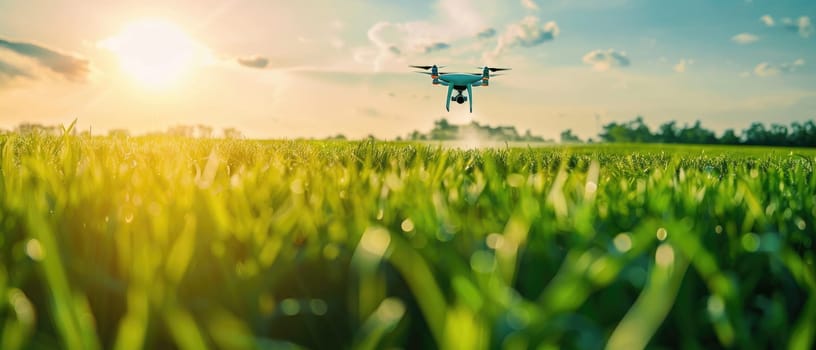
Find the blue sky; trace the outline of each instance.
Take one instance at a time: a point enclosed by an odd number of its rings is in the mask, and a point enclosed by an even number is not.
[[[512,125],[554,138],[567,127],[584,137],[595,136],[598,123],[629,120],[640,114],[653,127],[672,119],[682,124],[702,120],[704,125],[719,132],[729,127],[740,131],[754,121],[787,123],[816,118],[816,30],[816,2],[811,0],[689,0],[685,1],[637,0],[527,0],[498,2],[479,0],[374,1],[368,0],[330,1],[179,0],[163,1],[53,1],[34,0],[0,2],[0,128],[11,128],[22,121],[64,124],[78,117],[80,127],[101,130],[126,127],[137,133],[160,130],[176,124],[208,124],[218,127],[237,127],[252,137],[320,137],[340,133],[356,138],[371,134],[387,139],[430,128],[434,120],[444,117],[452,121]],[[411,73],[408,64],[447,64],[453,70],[469,70],[483,64],[513,67],[509,74],[491,80],[491,87],[474,89],[474,114],[467,113],[467,106],[453,105],[450,113],[444,111],[444,89],[432,86],[426,77]],[[153,54],[114,49],[112,44],[130,25],[146,19],[160,20],[181,32],[195,59],[184,61],[185,68],[152,72],[123,64],[129,60],[179,57],[178,46],[151,39],[139,48]],[[161,84],[148,84],[143,78],[148,73],[168,79]],[[24,44],[42,49],[34,53],[19,49]]]

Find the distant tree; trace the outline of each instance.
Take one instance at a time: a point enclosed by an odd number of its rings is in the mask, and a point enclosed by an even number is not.
[[[703,127],[701,121],[697,120],[692,126],[686,125],[678,130],[674,121],[668,122],[660,126],[656,134],[651,134],[639,116],[634,120],[624,123],[613,122],[603,126],[603,131],[598,135],[604,142],[656,142],[694,144],[723,144],[736,145],[740,144],[753,145],[784,146],[816,147],[816,124],[812,119],[803,123],[793,122],[790,127],[779,124],[772,124],[769,128],[761,123],[753,123],[739,135],[732,129],[726,130],[719,139],[714,132]]]
[[[435,121],[435,129],[444,130],[451,128],[451,126],[447,120],[443,118],[444,119],[442,119]]]
[[[769,138],[768,132],[765,127],[762,123],[752,123],[750,127],[743,132],[743,135],[745,135],[745,143],[749,145],[763,145],[768,144]]]
[[[659,133],[657,134],[659,141],[666,143],[676,143],[678,140],[678,133],[675,121],[671,121],[661,125],[659,128]]]
[[[809,120],[809,121],[802,123],[795,122],[791,124],[790,132],[788,138],[792,145],[803,147],[816,147],[816,125],[813,120]]]
[[[778,124],[772,124],[768,132],[769,141],[770,145],[783,146],[787,146],[791,144],[788,139],[788,129],[786,126]]]
[[[729,145],[738,145],[742,142],[741,141],[740,137],[736,135],[733,129],[727,129],[720,138],[719,141],[720,144]]]
[[[212,136],[213,128],[209,126],[202,124],[197,125],[197,131],[198,137],[203,138],[209,138]]]
[[[603,126],[603,131],[599,136],[603,141],[610,142],[633,142],[632,131],[624,124],[620,124],[613,122]]]
[[[632,141],[637,142],[650,142],[654,141],[654,137],[649,129],[645,124],[642,117],[638,116],[635,120],[629,123],[629,127],[632,131]]]
[[[681,143],[692,144],[713,144],[717,143],[717,141],[715,133],[702,127],[701,122],[698,119],[692,127],[685,127],[681,129],[677,137]]]
[[[522,137],[522,141],[533,142],[544,142],[546,141],[543,137],[535,135],[534,136],[529,128],[525,132],[524,136]]]
[[[406,139],[413,140],[455,140],[460,138],[464,135],[477,135],[481,138],[499,141],[523,141],[546,142],[552,142],[551,140],[547,140],[540,136],[533,135],[531,131],[527,130],[524,135],[520,135],[514,126],[502,126],[492,127],[488,125],[480,125],[478,122],[474,121],[464,125],[457,125],[451,124],[445,119],[441,119],[434,122],[434,127],[429,133],[424,134],[416,130],[406,136]]]
[[[232,127],[228,127],[228,128],[223,129],[223,132],[224,138],[231,139],[237,139],[242,138],[242,133],[237,129]]]
[[[338,133],[337,135],[327,137],[326,140],[347,140],[347,137],[343,134],[342,133]]]
[[[17,126],[15,130],[17,133],[24,134],[45,133],[46,127],[43,125],[35,123],[22,123]]]
[[[560,137],[561,143],[582,143],[581,139],[577,136],[573,134],[571,129],[568,129],[561,132]]]

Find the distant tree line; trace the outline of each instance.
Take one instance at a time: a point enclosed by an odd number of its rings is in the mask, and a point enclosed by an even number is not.
[[[499,141],[547,142],[554,142],[537,135],[533,135],[530,129],[526,130],[524,134],[520,134],[514,126],[500,126],[492,127],[488,125],[482,125],[475,121],[470,122],[469,124],[459,125],[451,124],[444,118],[434,122],[434,127],[429,133],[422,133],[416,130],[407,136],[406,139],[415,141],[424,140],[442,141],[449,140],[457,140],[466,137],[476,137],[481,139]]]
[[[612,122],[603,126],[602,132],[598,135],[600,141],[611,143],[653,143],[686,144],[755,145],[801,147],[816,147],[816,124],[812,119],[805,122],[793,122],[789,126],[774,123],[767,127],[761,123],[753,123],[739,134],[732,129],[727,129],[719,136],[714,132],[703,127],[700,120],[691,125],[678,126],[676,121],[666,122],[653,131],[645,124],[643,118],[639,116],[632,120],[620,123]],[[469,137],[495,141],[540,142],[555,142],[532,133],[529,129],[521,135],[514,126],[496,126],[482,125],[475,121],[462,125],[455,125],[443,118],[434,122],[434,127],[427,134],[415,130],[403,139],[408,140],[418,141],[425,140],[434,141],[457,140]],[[167,135],[181,137],[211,138],[216,136],[212,127],[200,124],[198,125],[176,125],[169,128],[164,132],[153,132],[146,135]],[[20,134],[37,133],[49,135],[61,135],[63,126],[31,123],[21,123],[12,131]],[[560,133],[560,142],[565,143],[584,143],[570,128]],[[237,128],[223,128],[220,136],[226,138],[243,138],[242,133]],[[111,129],[106,134],[111,137],[127,137],[132,136],[127,129]],[[74,128],[71,132],[76,135],[91,135],[91,130],[79,131]],[[342,133],[325,139],[347,140]],[[368,139],[373,139],[374,135],[369,135]],[[591,137],[587,142],[594,142]],[[0,129],[0,134],[6,133]],[[403,140],[401,136],[396,140]]]
[[[169,127],[165,132],[151,132],[144,134],[148,136],[166,135],[193,138],[210,138],[215,137],[214,128],[202,124],[197,125],[177,125]],[[23,134],[40,133],[38,134],[58,136],[62,134],[62,126],[56,125],[46,125],[34,123],[21,123],[12,132]],[[242,131],[232,127],[222,129],[221,136],[225,138],[243,138]],[[130,130],[122,129],[109,129],[106,136],[123,138],[131,136]],[[83,131],[79,131],[76,129],[72,129],[73,135],[86,136],[91,136],[91,130]],[[5,133],[1,129],[0,134]]]
[[[656,143],[687,144],[755,145],[807,147],[816,147],[816,123],[810,120],[803,123],[795,122],[788,126],[774,123],[767,127],[761,123],[753,123],[739,134],[732,129],[727,129],[718,137],[715,132],[704,128],[699,120],[690,126],[686,125],[679,127],[674,120],[660,125],[654,133],[644,123],[642,117],[638,117],[633,120],[622,123],[613,122],[603,126],[603,130],[599,136],[603,142]]]

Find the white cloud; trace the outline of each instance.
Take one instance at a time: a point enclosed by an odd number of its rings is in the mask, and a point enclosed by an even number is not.
[[[756,66],[754,70],[754,74],[758,76],[763,77],[775,76],[779,74],[779,69],[767,62],[762,62]]]
[[[500,36],[496,47],[492,52],[486,53],[484,59],[488,61],[499,56],[508,48],[517,46],[528,47],[536,46],[548,41],[554,40],[560,33],[560,29],[555,21],[549,21],[542,24],[537,16],[527,16],[519,22],[508,25],[504,33]]]
[[[754,70],[754,75],[761,77],[771,77],[779,75],[781,73],[791,73],[796,71],[800,67],[805,65],[805,60],[801,58],[791,63],[783,63],[777,66],[767,62],[763,62],[757,65]]]
[[[800,67],[804,66],[805,64],[805,60],[801,58],[798,59],[791,63],[784,63],[780,65],[780,70],[785,73],[791,73],[796,71]]]
[[[814,33],[814,28],[810,17],[806,16],[801,16],[797,18],[788,18],[790,17],[781,18],[778,22],[782,28],[792,32],[798,33],[802,38],[807,38]],[[760,21],[768,27],[772,27],[776,26],[777,22],[771,15],[766,14],[760,18]]]
[[[760,18],[760,21],[766,25],[768,27],[773,27],[775,24],[773,17],[767,14]]]
[[[612,49],[607,50],[594,50],[583,56],[582,61],[586,64],[592,65],[596,71],[607,71],[615,67],[628,67],[631,63],[625,52],[618,52]]]
[[[753,34],[749,33],[741,33],[732,37],[731,40],[736,43],[744,45],[750,44],[758,41],[759,37]]]
[[[526,8],[530,10],[538,10],[539,8],[537,4],[532,0],[521,0],[522,5]]]
[[[813,26],[809,17],[805,16],[802,16],[797,19],[785,18],[781,18],[781,23],[784,28],[797,33],[804,38],[808,38],[814,31]]]
[[[355,60],[360,63],[371,64],[375,70],[382,70],[388,63],[396,69],[393,63],[403,64],[407,57],[424,54],[449,48],[452,41],[463,38],[472,38],[484,30],[486,22],[471,0],[438,0],[435,7],[438,13],[438,21],[423,21],[395,22],[379,21],[368,30],[368,38],[373,47],[357,48],[354,52]]]

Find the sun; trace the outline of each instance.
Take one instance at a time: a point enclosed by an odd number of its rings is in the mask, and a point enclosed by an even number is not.
[[[171,22],[159,19],[146,19],[133,22],[127,25],[116,35],[101,42],[101,46],[116,54],[122,69],[136,80],[149,87],[165,87],[177,81],[196,63],[201,50],[199,45],[186,33],[178,26]]]

